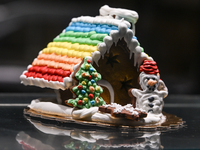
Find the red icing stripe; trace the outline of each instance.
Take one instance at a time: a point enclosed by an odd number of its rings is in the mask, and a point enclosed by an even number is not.
[[[66,70],[68,71],[61,69],[49,68],[45,66],[33,66],[28,69],[28,70],[29,71],[24,74],[28,77],[38,78],[42,78],[49,81],[56,81],[63,82],[63,78],[68,77],[70,76],[71,72],[72,71]]]

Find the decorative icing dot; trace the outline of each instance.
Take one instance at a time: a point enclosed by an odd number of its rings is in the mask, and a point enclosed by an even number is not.
[[[90,105],[94,105],[95,103],[95,101],[93,100],[89,102],[92,104]]]
[[[87,92],[85,90],[81,90],[81,94],[85,94]]]
[[[87,63],[91,63],[92,62],[88,59],[87,58]]]
[[[98,77],[96,76],[98,75],[96,71],[94,74],[94,77]]]
[[[88,98],[87,99],[86,97],[82,99],[86,102],[88,101]]]
[[[78,88],[80,90],[82,90],[83,86],[82,88],[82,85],[79,85]]]
[[[78,105],[82,105],[83,103],[82,99],[81,101],[80,99],[78,102]]]
[[[94,70],[94,68],[90,68],[90,71],[93,72]]]
[[[91,79],[91,83],[95,83],[95,80],[93,79]]]
[[[80,82],[84,85],[86,85],[86,82],[84,81]]]
[[[92,86],[90,86],[89,89],[93,94],[95,90],[96,89]]]
[[[84,77],[88,76],[87,73],[83,72],[85,73],[82,73],[82,77]]]
[[[91,80],[92,78],[92,76],[90,74],[88,77],[88,80]]]
[[[99,98],[97,97],[96,96],[95,100],[98,105],[99,102]]]
[[[89,64],[85,64],[85,69],[89,69]]]
[[[100,89],[99,85],[98,87],[97,85],[96,90],[99,91]]]
[[[93,94],[89,94],[88,96],[91,100],[92,98],[93,100],[94,96]]]

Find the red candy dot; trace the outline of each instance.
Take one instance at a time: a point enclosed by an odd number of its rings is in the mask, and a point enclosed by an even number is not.
[[[83,86],[82,88],[82,85],[79,85],[78,88],[80,90],[82,90]]]
[[[88,77],[88,80],[91,80],[92,78],[92,76],[90,74]]]
[[[88,59],[87,58],[87,63],[91,63],[92,62]]]
[[[83,103],[82,99],[81,101],[80,99],[78,102],[78,105],[82,105]]]
[[[89,94],[88,96],[91,100],[92,98],[93,100],[94,96],[93,94]]]

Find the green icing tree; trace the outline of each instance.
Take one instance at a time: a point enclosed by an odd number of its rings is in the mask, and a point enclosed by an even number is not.
[[[77,97],[78,98],[66,100],[68,101],[67,102],[75,107],[82,108],[88,108],[96,106],[100,106],[107,103],[105,103],[105,102],[100,95],[103,91],[103,89],[99,86],[98,86],[96,82],[99,80],[101,80],[101,76],[91,64],[91,61],[86,57],[85,57],[82,64],[80,68],[75,75],[75,77],[79,82],[80,83],[76,86],[72,88],[72,91]]]

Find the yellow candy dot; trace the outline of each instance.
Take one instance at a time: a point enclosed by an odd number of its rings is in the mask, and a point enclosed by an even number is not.
[[[83,98],[83,99],[86,103],[88,100],[88,98]]]
[[[84,85],[86,85],[86,82],[84,81],[80,82]]]
[[[99,91],[100,89],[99,85],[98,87],[97,85],[96,90]]]
[[[89,69],[89,64],[85,64],[85,68],[88,69]]]

